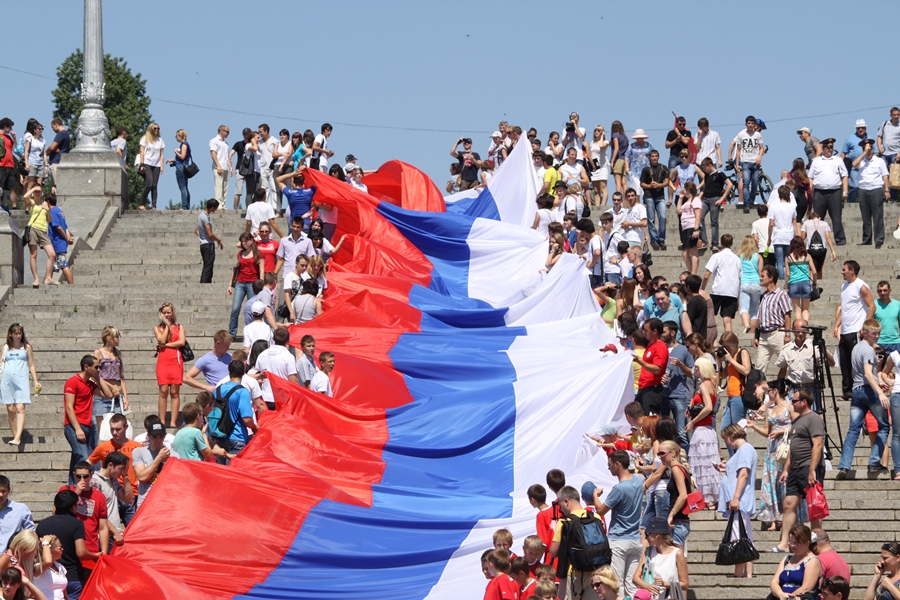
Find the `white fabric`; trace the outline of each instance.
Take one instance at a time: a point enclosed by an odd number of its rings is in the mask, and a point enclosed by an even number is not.
[[[256,378],[246,373],[242,378],[241,382],[241,386],[245,388],[249,393],[252,401],[262,397],[261,387]],[[230,381],[230,377],[225,377],[215,384],[217,388],[224,383]],[[255,414],[254,419],[255,421]]]
[[[540,272],[546,261],[548,251],[546,238],[533,229],[477,217],[473,223],[466,242],[470,249],[468,283],[469,297],[483,300],[496,307],[508,307],[524,299],[540,282]],[[506,171],[505,167],[499,173]]]
[[[104,413],[98,434],[98,443],[110,440],[112,437],[110,426],[110,419],[115,413]],[[131,422],[128,420],[126,432],[127,439],[133,439],[133,428]]]
[[[143,164],[150,166],[159,167],[161,166],[161,160],[162,152],[165,147],[164,141],[160,138],[154,143],[149,143],[145,138],[141,138],[140,147],[144,148],[144,157]],[[138,160],[140,156],[138,153]]]
[[[706,264],[706,270],[712,273],[714,277],[711,294],[737,298],[740,294],[740,288],[742,268],[740,258],[732,252],[731,248],[723,248],[720,252],[712,256]]]
[[[209,141],[209,150],[215,153],[219,166],[227,171],[229,168],[229,160],[228,156],[229,152],[229,145],[218,135],[217,135]],[[217,167],[213,160],[213,168]]]
[[[322,393],[330,397],[334,396],[333,395],[330,379],[328,377],[323,371],[319,370],[314,373],[310,382],[310,390],[317,392]]]
[[[808,175],[813,182],[815,189],[832,190],[842,188],[842,178],[848,176],[847,171],[842,159],[835,154],[830,157],[820,156],[813,160]]]
[[[246,220],[251,222],[251,233],[255,233],[262,222],[267,222],[275,217],[274,209],[265,201],[252,202],[247,208],[246,213]]]
[[[757,234],[758,240],[758,252],[763,253],[766,249],[766,244],[769,237],[768,231],[769,221],[769,217],[764,217],[754,221],[751,227],[751,234]],[[771,246],[769,248],[771,252]]]
[[[243,346],[245,350],[249,350],[256,341],[260,340],[264,340],[271,346],[273,342],[273,333],[271,327],[263,320],[258,321],[254,321],[244,327],[243,332]]]
[[[890,358],[892,359],[894,366],[894,382],[891,393],[892,395],[900,393],[900,352],[896,351],[891,351]]]
[[[590,290],[588,272],[583,267],[583,262],[572,254],[566,253],[561,255],[554,267],[532,291],[528,297],[508,307],[505,319],[508,326],[521,326],[581,317],[599,318],[600,307],[596,298]],[[616,341],[611,337],[608,343]]]
[[[623,222],[635,223],[648,218],[646,206],[639,202],[635,206],[625,209],[626,215]],[[623,227],[624,239],[628,241],[633,245],[642,245],[645,227]]]
[[[705,135],[698,130],[697,137],[699,141],[696,160],[697,166],[705,158],[709,158],[713,161],[714,165],[718,165],[718,158],[716,152],[716,147],[720,146],[721,142],[719,134],[713,130],[709,130],[708,134]]]
[[[534,173],[531,145],[529,143],[519,142],[503,164],[503,169],[498,169],[487,186],[496,205],[502,222],[530,227],[533,222],[534,215],[533,211],[534,201],[542,185]],[[472,197],[478,194],[477,193],[466,196],[462,196],[465,192],[452,197]]]
[[[780,202],[769,209],[769,219],[775,223],[772,232],[772,245],[789,245],[794,235],[793,221],[796,217],[796,207],[787,202]]]

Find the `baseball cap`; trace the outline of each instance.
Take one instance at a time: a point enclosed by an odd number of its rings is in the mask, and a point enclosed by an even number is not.
[[[352,154],[348,154],[345,158],[345,162],[349,163],[354,161],[358,159]]]
[[[866,123],[864,119],[857,119],[856,122],[855,127],[859,128],[862,127],[867,127]]]
[[[496,131],[491,134],[492,139],[494,137],[502,137],[500,132],[498,131]]]
[[[344,166],[344,170],[346,174],[349,174],[356,169],[361,169],[361,167],[355,163],[349,162]]]
[[[261,315],[265,313],[266,305],[262,302],[257,300],[252,304],[251,309],[251,313],[255,315]]]
[[[588,481],[583,484],[581,488],[581,496],[584,501],[589,504],[593,504],[593,498],[594,490],[598,487],[592,482]]]
[[[166,433],[166,428],[164,424],[160,422],[156,421],[149,426],[147,430],[149,435],[158,435]]]
[[[811,133],[811,130],[807,127],[803,127],[799,129],[798,129],[796,133],[798,134],[803,133]]]
[[[619,432],[615,425],[609,424],[600,429],[599,433],[601,436],[610,435],[615,435]]]
[[[558,188],[562,187],[563,188],[567,188],[567,183],[564,181],[560,179],[555,183],[554,188]]]

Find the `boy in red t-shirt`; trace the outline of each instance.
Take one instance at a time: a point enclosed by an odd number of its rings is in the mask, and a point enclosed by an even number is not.
[[[552,580],[538,580],[535,587],[534,595],[543,600],[556,600],[558,592],[557,584]]]
[[[646,349],[643,356],[633,355],[633,361],[636,365],[640,365],[640,371],[636,401],[640,402],[646,415],[652,414],[659,415],[663,401],[664,389],[662,381],[668,362],[668,347],[661,339],[663,328],[662,320],[656,318],[652,318],[644,323],[642,330],[648,341]]]
[[[529,573],[532,577],[536,577],[536,570],[541,564],[541,560],[545,553],[546,547],[544,543],[540,537],[536,535],[528,535],[523,542],[523,556],[529,567]]]
[[[536,516],[536,530],[537,536],[541,539],[545,546],[545,559],[548,552],[549,546],[553,536],[554,528],[551,524],[553,515],[553,508],[545,503],[547,495],[545,488],[539,484],[532,484],[527,491],[527,495],[531,506],[539,510]]]
[[[93,471],[89,462],[80,461],[73,467],[72,476],[76,483],[71,486],[62,486],[58,491],[69,490],[75,492],[78,496],[78,502],[74,511],[76,516],[83,522],[85,533],[84,543],[87,550],[91,553],[107,554],[109,547],[108,515],[106,498],[101,491],[91,487],[91,479]],[[91,570],[97,565],[93,558],[85,558],[80,561],[86,570]]]
[[[513,536],[510,530],[505,528],[501,528],[494,532],[492,538],[493,544],[495,549],[504,550],[510,553],[509,559],[512,560],[518,556],[510,550],[513,544]]]
[[[509,553],[505,550],[495,549],[487,556],[489,571],[492,578],[485,591],[484,600],[519,600],[520,596],[520,587],[513,578],[509,575],[510,565]]]
[[[633,451],[633,444],[627,439],[620,437],[616,426],[611,424],[603,427],[596,436],[588,434],[585,435],[597,443],[599,447],[603,449],[609,457],[615,450]]]
[[[529,571],[529,566],[527,560],[523,557],[517,557],[511,561],[510,575],[520,588],[520,598],[525,599],[533,595],[536,582]]]

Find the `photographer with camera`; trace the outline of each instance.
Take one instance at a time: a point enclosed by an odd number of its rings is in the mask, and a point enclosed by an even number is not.
[[[478,172],[482,165],[480,155],[476,152],[472,152],[472,139],[467,137],[460,137],[454,144],[450,152],[451,156],[458,159],[461,172],[460,175],[460,191],[463,191],[474,188],[479,184],[478,176]],[[458,153],[458,147],[462,143],[464,150]]]
[[[809,333],[807,320],[797,318],[792,322],[793,336],[793,343],[785,345],[779,353],[775,366],[779,369],[777,378],[786,380],[792,388],[804,387],[810,389],[814,396],[814,408],[821,408],[821,402],[820,391],[817,386],[814,369],[814,363],[815,359],[813,343],[808,338]],[[825,356],[830,366],[835,366],[835,361],[831,353],[825,349]]]
[[[578,164],[583,165],[584,161],[583,143],[584,143],[586,132],[585,128],[579,126],[579,116],[577,112],[572,112],[569,117],[569,121],[565,123],[565,132],[561,142],[564,147],[563,152],[567,154],[570,148],[576,149],[576,156]]]
[[[746,410],[743,403],[742,396],[744,389],[743,380],[750,372],[752,365],[749,351],[740,347],[738,336],[729,330],[720,337],[720,345],[716,350],[716,354],[719,364],[719,370],[726,378],[726,390],[728,399],[721,425],[722,431],[731,424],[740,422],[746,415]],[[734,450],[728,447],[729,456],[733,456]]]

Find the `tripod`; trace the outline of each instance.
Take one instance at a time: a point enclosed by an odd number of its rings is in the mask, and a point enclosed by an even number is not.
[[[825,460],[831,460],[833,455],[832,448],[842,449],[843,443],[838,407],[834,392],[831,372],[823,336],[824,326],[816,326],[806,325],[800,330],[785,330],[795,333],[806,333],[810,335],[813,348],[813,368],[814,382],[807,387],[811,387],[814,394],[814,405],[813,410],[822,417],[825,433],[824,454]],[[826,380],[831,397],[832,405],[837,427],[838,443],[831,437],[828,429],[824,399],[826,387]],[[803,387],[799,384],[791,385],[796,389]]]

